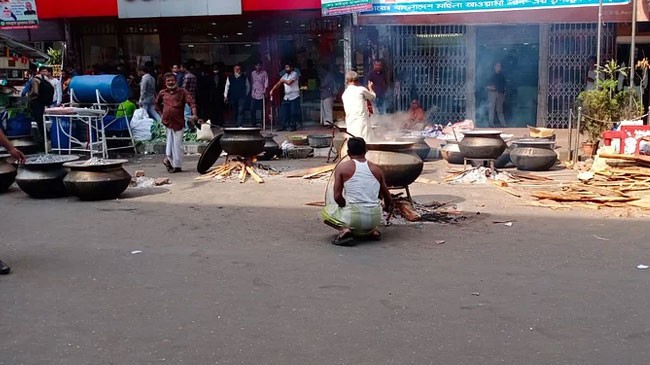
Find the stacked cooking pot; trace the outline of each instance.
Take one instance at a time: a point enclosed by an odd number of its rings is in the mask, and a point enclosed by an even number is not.
[[[84,200],[100,200],[117,198],[130,185],[131,177],[122,166],[128,160],[91,159],[87,161],[77,161],[79,156],[43,155],[27,156],[26,162],[18,167],[16,172],[14,166],[15,181],[20,189],[33,198],[41,199],[62,197],[69,194]],[[3,188],[7,180],[4,178],[12,175],[6,164],[0,164],[0,180]]]

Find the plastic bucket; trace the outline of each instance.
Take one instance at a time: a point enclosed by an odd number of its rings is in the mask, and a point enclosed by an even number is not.
[[[77,76],[72,78],[70,84],[70,89],[74,91],[75,100],[82,103],[97,103],[96,91],[99,91],[102,99],[109,103],[121,103],[128,99],[130,89],[124,76],[120,75],[85,75],[83,76]]]

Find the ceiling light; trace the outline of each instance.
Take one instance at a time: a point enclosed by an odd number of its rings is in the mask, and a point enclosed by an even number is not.
[[[244,34],[241,32],[235,33],[239,36],[242,36]]]
[[[192,44],[189,44],[188,47],[189,48],[193,48],[196,47]]]

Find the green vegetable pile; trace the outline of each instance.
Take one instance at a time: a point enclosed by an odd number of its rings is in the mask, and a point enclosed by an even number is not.
[[[153,142],[166,142],[166,129],[164,125],[160,122],[155,121],[152,125],[151,129],[152,139]],[[197,142],[197,135],[195,130],[185,129],[183,136],[183,142]]]

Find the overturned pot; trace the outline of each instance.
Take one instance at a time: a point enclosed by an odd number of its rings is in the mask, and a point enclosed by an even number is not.
[[[239,128],[224,128],[224,133],[220,141],[221,148],[230,155],[235,155],[243,157],[253,157],[263,152],[266,141],[264,137],[260,134],[261,128],[243,127]]]
[[[507,147],[506,142],[500,137],[502,131],[484,130],[463,131],[464,136],[459,145],[460,150],[465,159],[498,159]]]
[[[366,154],[366,158],[370,161],[378,165],[384,174],[386,183],[390,187],[404,187],[413,183],[419,176],[423,169],[423,162],[421,158],[412,152],[413,142],[383,142],[379,143],[367,143],[368,152]]]
[[[5,160],[11,155],[7,154],[2,154],[0,157],[0,193],[6,192],[13,183],[17,174],[17,169],[12,165]]]
[[[555,141],[550,140],[530,139],[521,139],[513,142],[513,148],[510,154],[511,161],[519,170],[534,171],[545,171],[554,166],[557,160],[557,153],[554,151]]]
[[[131,182],[131,175],[121,166],[129,160],[121,159],[92,159],[85,161],[78,161],[65,163],[64,167],[69,168],[70,172],[65,177],[63,181],[65,187],[69,194],[77,197],[82,200],[100,200],[115,199],[125,191]]]
[[[62,155],[34,155],[28,157],[23,165],[19,166],[16,177],[16,182],[20,189],[33,198],[41,199],[61,197],[67,194],[63,181],[64,177],[68,174],[69,170],[63,166],[65,163],[77,160],[80,156]]]

